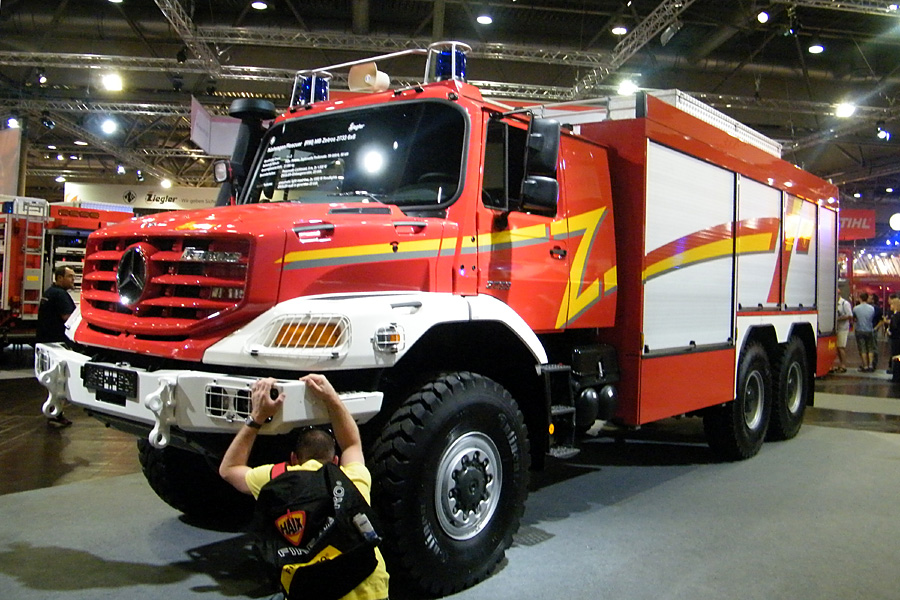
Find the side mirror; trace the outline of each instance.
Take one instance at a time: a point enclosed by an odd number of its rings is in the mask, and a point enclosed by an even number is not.
[[[242,178],[243,174],[243,168],[241,164],[233,162],[229,160],[218,160],[213,165],[213,178],[216,183],[234,182],[236,178]]]
[[[560,125],[558,121],[550,119],[533,118],[530,123],[528,135],[528,144],[526,154],[526,173],[543,175],[553,177],[556,173],[560,142]]]
[[[522,194],[521,209],[530,212],[546,213],[555,214],[557,210],[557,206],[559,190],[559,184],[556,179],[549,177],[534,175],[525,178],[522,185]]]

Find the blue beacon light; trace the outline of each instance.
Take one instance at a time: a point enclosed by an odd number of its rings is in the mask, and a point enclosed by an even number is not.
[[[453,48],[454,49],[444,49],[437,53],[435,77],[437,81],[441,81],[455,79],[466,82],[466,54],[461,50]]]
[[[320,74],[301,76],[299,88],[299,99],[301,105],[307,105],[316,102],[327,101],[329,97],[329,78]]]

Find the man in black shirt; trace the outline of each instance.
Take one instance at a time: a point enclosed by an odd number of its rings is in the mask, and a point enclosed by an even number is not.
[[[54,283],[43,292],[38,314],[36,337],[37,342],[61,342],[66,340],[65,333],[65,324],[75,309],[75,304],[68,291],[74,287],[75,281],[74,271],[70,267],[60,266],[54,270]],[[71,426],[71,422],[60,412],[56,417],[49,419],[49,423],[64,427]]]

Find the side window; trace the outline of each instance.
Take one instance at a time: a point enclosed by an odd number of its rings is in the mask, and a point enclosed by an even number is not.
[[[527,133],[525,129],[512,126],[498,120],[492,120],[488,122],[482,195],[484,205],[491,208],[517,210],[520,203],[521,185],[525,173],[524,164]]]

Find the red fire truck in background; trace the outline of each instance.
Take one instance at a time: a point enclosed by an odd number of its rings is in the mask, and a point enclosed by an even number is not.
[[[0,252],[2,256],[2,289],[0,293],[0,348],[12,342],[33,343],[40,300],[44,289],[50,285],[54,268],[64,264],[71,267],[76,273],[76,287],[73,293],[77,303],[86,240],[89,233],[103,227],[132,217],[129,207],[117,208],[111,205],[104,205],[100,208],[87,208],[71,203],[50,205],[45,199],[11,196],[0,196]]]
[[[682,93],[672,92],[530,108],[489,100],[464,80],[465,45],[453,42],[428,49],[424,83],[388,90],[375,66],[349,62],[351,86],[375,89],[328,100],[326,71],[300,72],[297,101],[265,131],[261,124],[275,116],[269,103],[238,100],[231,111],[245,122],[227,177],[223,207],[145,217],[95,232],[87,242],[81,308],[67,323],[70,343],[39,345],[34,370],[49,392],[45,414],[54,415],[66,398],[108,424],[138,434],[142,465],[152,487],[168,503],[199,518],[233,514],[240,497],[215,474],[220,456],[249,413],[249,385],[260,376],[275,376],[287,398],[282,413],[263,427],[251,460],[257,464],[283,457],[296,428],[327,421],[327,412],[307,396],[298,374],[325,372],[362,428],[373,478],[373,500],[385,523],[388,564],[431,593],[448,594],[484,579],[503,557],[522,516],[530,468],[542,467],[548,454],[564,460],[577,452],[579,436],[605,422],[626,428],[680,415],[701,417],[712,449],[727,460],[752,457],[766,440],[794,437],[813,398],[813,375],[827,371],[834,350],[837,214],[835,187],[778,158],[778,145]]]

